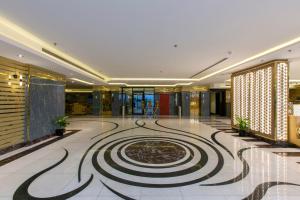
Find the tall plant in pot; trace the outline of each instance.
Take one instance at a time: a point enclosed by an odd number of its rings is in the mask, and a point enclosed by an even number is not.
[[[239,130],[239,136],[245,136],[247,131],[249,127],[249,120],[244,118],[238,117],[236,117],[236,120],[238,124]]]
[[[67,121],[68,116],[59,116],[61,117],[57,117],[54,122],[55,123],[57,127],[55,132],[56,134],[56,135],[60,136],[64,136],[63,135],[65,131],[65,127],[70,123],[68,122]]]

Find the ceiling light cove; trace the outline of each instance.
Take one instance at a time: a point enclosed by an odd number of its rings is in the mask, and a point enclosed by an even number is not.
[[[76,69],[84,74],[88,73],[91,76],[102,81],[108,79],[108,77],[98,72],[88,65],[69,55],[59,50],[52,45],[44,41],[33,34],[24,29],[10,21],[0,16],[0,39],[14,45],[18,46],[35,53],[39,55],[43,55],[49,59],[52,60],[54,56],[43,52],[43,49],[46,49],[56,56],[56,60],[58,60],[67,68],[71,68]],[[57,59],[58,56],[61,59]]]
[[[93,83],[79,79],[75,78],[68,78],[71,80],[75,81],[86,84],[90,85],[94,85],[94,83]]]
[[[119,83],[107,83],[110,85],[117,85],[121,86],[122,85],[128,87],[171,87],[184,86],[188,86],[192,84],[194,82],[187,82],[189,83],[184,83],[168,84],[135,84]]]
[[[208,78],[225,71],[232,69],[248,62],[252,61],[261,57],[277,51],[282,49],[300,42],[300,37],[298,37],[296,38],[281,44],[254,55],[239,62],[214,72],[207,75],[199,78],[198,81],[201,81]]]
[[[177,82],[185,81],[196,82],[197,80],[198,79],[186,78],[111,78],[110,81],[179,81]]]
[[[65,92],[70,93],[92,93],[93,91],[92,90],[80,89],[65,89]]]
[[[300,83],[300,80],[289,80],[290,83]]]

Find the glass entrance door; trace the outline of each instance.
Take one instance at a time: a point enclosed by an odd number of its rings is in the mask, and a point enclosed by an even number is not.
[[[143,96],[144,98],[144,92],[134,91],[133,92],[133,96],[132,100],[133,106],[132,104],[133,110],[133,114],[136,115],[140,115],[144,114],[144,101]]]

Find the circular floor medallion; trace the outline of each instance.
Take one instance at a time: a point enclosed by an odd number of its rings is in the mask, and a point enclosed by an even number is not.
[[[163,164],[175,162],[183,158],[186,154],[186,152],[184,148],[177,144],[171,142],[163,141],[143,141],[141,142],[133,143],[126,148],[125,151],[126,156],[136,161],[149,164]]]

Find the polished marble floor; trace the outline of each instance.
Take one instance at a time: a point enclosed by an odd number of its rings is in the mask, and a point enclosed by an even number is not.
[[[160,199],[177,200],[220,199],[224,200],[245,199],[300,199],[300,152],[299,148],[283,148],[273,147],[266,143],[252,138],[239,138],[230,128],[230,121],[226,119],[178,119],[164,118],[160,119],[126,118],[72,118],[69,130],[81,130],[74,134],[45,146],[4,164],[0,168],[0,199],[13,199],[17,200],[32,199],[36,200],[43,199],[59,200],[64,199],[112,200],[117,199],[129,199],[153,200]],[[5,155],[0,156],[0,161],[27,151],[30,146]]]

